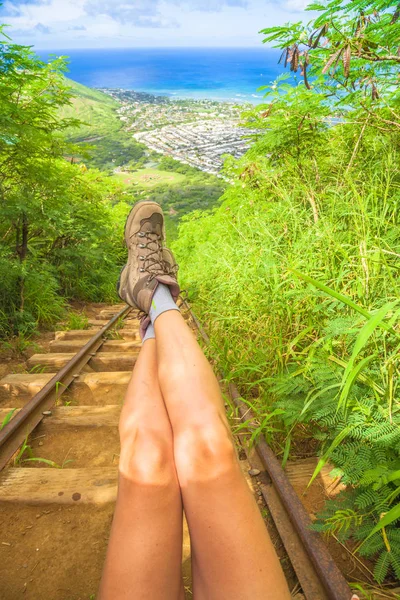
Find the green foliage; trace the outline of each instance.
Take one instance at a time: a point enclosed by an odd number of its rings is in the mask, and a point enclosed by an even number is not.
[[[246,156],[239,161],[227,160],[225,170],[233,185],[227,189],[217,210],[194,213],[183,220],[174,249],[181,266],[182,285],[190,291],[196,312],[208,324],[213,353],[255,407],[259,423],[274,449],[287,461],[293,441],[309,442],[311,450],[317,447],[320,459],[314,478],[328,460],[347,487],[329,506],[315,526],[320,530],[357,541],[359,553],[376,561],[375,576],[380,583],[387,576],[397,576],[400,556],[399,528],[400,466],[400,339],[399,280],[400,228],[397,215],[400,207],[400,94],[393,82],[398,73],[398,16],[393,2],[335,1],[319,6],[322,15],[306,26],[300,23],[263,31],[267,39],[282,47],[293,70],[302,65],[304,79],[289,86],[286,75],[266,90],[265,103],[244,114],[247,125],[260,131]],[[336,53],[337,65],[329,58]]]
[[[0,431],[8,424],[14,415],[16,409],[11,409],[9,413],[5,416],[3,420],[0,424]]]
[[[162,206],[165,215],[167,236],[169,242],[177,237],[177,228],[180,220],[184,215],[200,209],[205,210],[216,206],[227,186],[225,182],[217,177],[201,171],[188,165],[182,164],[168,156],[163,157],[155,156],[157,160],[156,168],[142,169],[140,171],[126,174],[122,173],[120,177],[126,182],[127,191],[134,201],[141,200],[144,196],[149,200],[157,202]],[[145,177],[152,177],[146,182]]]
[[[73,117],[74,109],[70,86],[63,74],[67,64],[63,58],[45,64],[28,48],[12,44],[0,28],[0,186],[0,275],[3,283],[0,292],[0,337],[5,338],[15,334],[30,335],[37,325],[50,327],[64,316],[65,298],[88,300],[110,300],[115,298],[114,284],[124,255],[121,242],[124,219],[130,207],[124,202],[121,187],[95,170],[89,171],[82,165],[71,164],[70,157],[77,153],[77,148],[66,141],[66,134],[81,124]],[[85,100],[100,103],[101,93],[84,89],[79,93],[91,96]],[[106,96],[105,105],[113,112],[115,102]]]
[[[121,128],[121,123],[116,114],[119,104],[116,100],[100,91],[89,88],[65,77],[64,83],[69,89],[72,97],[70,103],[61,107],[59,113],[62,118],[74,118],[77,114],[82,122],[78,129],[73,127],[66,130],[67,135],[72,137],[75,141],[83,141],[94,136],[100,136],[118,132]]]
[[[284,27],[275,27],[262,30],[265,35],[264,42],[272,42],[274,46],[283,49],[281,60],[294,73],[300,71],[306,88],[328,90],[331,98],[336,101],[336,108],[340,107],[345,111],[351,108],[357,102],[362,103],[366,109],[372,105],[381,109],[388,109],[390,99],[397,94],[393,87],[396,83],[400,59],[398,52],[398,42],[400,38],[400,24],[397,0],[332,0],[321,3],[312,3],[307,8],[322,13],[308,24],[298,23]],[[372,116],[379,121],[383,116],[376,111]]]
[[[68,318],[63,324],[62,329],[67,331],[70,330],[85,330],[89,328],[89,322],[87,316],[82,313],[79,313],[72,311],[68,313]]]
[[[63,118],[70,118],[78,116],[81,121],[79,127],[70,127],[65,130],[66,137],[77,145],[71,157],[74,160],[81,161],[87,166],[100,169],[111,174],[115,167],[135,163],[146,156],[146,147],[134,140],[133,136],[123,130],[123,123],[116,112],[120,104],[108,95],[98,90],[91,89],[69,79],[65,79],[65,84],[72,96],[70,103],[62,106],[59,111],[59,116]]]

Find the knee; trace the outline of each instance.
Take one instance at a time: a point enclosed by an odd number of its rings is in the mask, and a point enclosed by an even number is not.
[[[237,469],[237,461],[235,449],[227,425],[217,413],[211,420],[191,424],[174,438],[174,451],[176,468],[179,480],[182,486],[190,482],[207,482],[228,474]]]
[[[139,415],[122,413],[119,430],[121,447],[119,466],[119,473],[126,479],[136,484],[147,485],[168,486],[176,477],[173,455],[172,435],[170,430],[165,427],[146,422]]]

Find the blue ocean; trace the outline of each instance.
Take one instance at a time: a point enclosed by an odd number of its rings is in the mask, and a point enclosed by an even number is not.
[[[256,103],[262,101],[263,93],[256,90],[260,87],[269,84],[282,72],[283,66],[278,64],[280,52],[260,45],[260,48],[146,48],[79,50],[58,50],[54,53],[58,56],[64,55],[69,57],[69,78],[90,87],[103,88],[119,88],[151,93],[157,95],[166,95],[172,98],[211,99],[250,102]],[[38,52],[43,59],[48,59],[50,52]]]

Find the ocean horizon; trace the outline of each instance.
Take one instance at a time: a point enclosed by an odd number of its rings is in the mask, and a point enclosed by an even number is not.
[[[254,48],[140,48],[118,49],[81,49],[48,51],[38,50],[37,54],[44,60],[48,60],[51,55],[69,57],[68,77],[91,88],[116,88],[167,96],[173,99],[209,99],[222,101],[259,103],[263,101],[263,92],[256,92],[259,87],[272,83],[283,71],[283,66],[278,64],[280,52],[277,50],[263,46]]]

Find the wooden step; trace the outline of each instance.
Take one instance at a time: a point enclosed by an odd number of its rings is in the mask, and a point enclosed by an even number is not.
[[[121,303],[114,304],[108,307],[109,308],[105,308],[102,310],[116,310],[114,311],[119,312],[128,306],[127,305],[125,302],[119,302]]]
[[[101,372],[111,372],[132,371],[139,353],[140,347],[135,350],[131,350],[129,353],[107,352],[98,352],[95,357],[93,357],[89,363],[89,365],[94,371]]]
[[[127,353],[109,352],[99,352],[89,361],[88,366],[95,371],[126,371],[132,369],[136,361],[140,349],[139,347]],[[75,355],[75,353],[52,353],[50,354],[36,354],[29,358],[27,362],[29,368],[35,368],[40,372],[44,373],[49,372],[56,372],[68,363]]]
[[[97,332],[92,330],[68,330],[66,331],[56,331],[54,335],[54,339],[59,341],[70,340],[81,340],[86,342],[92,338]]]
[[[51,379],[56,373],[37,373],[35,374],[10,374],[0,380],[0,400],[2,401],[11,400],[20,397],[24,399],[31,398],[43,388]]]
[[[115,501],[117,490],[117,468],[70,469],[44,468],[9,468],[0,475],[0,502],[20,503],[37,505],[58,504],[67,504],[71,505],[84,504],[90,504],[103,505]]]
[[[51,372],[53,373],[58,371],[70,361],[75,355],[75,353],[55,353],[51,354],[36,354],[28,359],[27,364],[29,369],[35,368],[37,373],[42,372]]]
[[[288,461],[285,470],[288,477],[291,483],[300,496],[305,492],[318,463],[318,458],[314,457],[292,461]],[[334,497],[342,491],[346,487],[337,478],[335,479],[330,476],[333,466],[328,463],[322,468],[315,482],[323,485],[325,493],[328,497]]]
[[[43,419],[41,428],[52,428],[59,426],[63,428],[68,427],[83,427],[87,428],[106,427],[116,427],[118,426],[121,409],[120,405],[109,405],[105,406],[61,406],[51,409],[52,415]],[[8,414],[15,409],[9,408],[0,408],[0,425]],[[14,414],[22,409],[16,408]]]
[[[108,427],[118,427],[119,419],[122,407],[118,405],[110,405],[106,406],[64,406],[53,408],[51,416],[45,418],[42,422],[42,427],[48,428],[61,427],[83,427],[87,428]]]
[[[85,343],[91,339],[96,332],[92,330],[72,330],[68,331],[59,331],[55,332],[55,341],[81,341]],[[115,339],[120,339],[130,341],[140,340],[139,329],[137,325],[136,329],[121,329],[115,332],[114,331]],[[111,331],[111,336],[113,333]]]
[[[127,341],[134,341],[141,342],[139,331],[139,324],[135,325],[132,325],[126,328],[120,329],[114,332],[115,339],[121,339]]]
[[[108,324],[109,320],[110,319],[99,319],[95,318],[97,319],[89,319],[88,321],[88,325],[90,325],[92,327],[100,328]]]
[[[117,468],[111,467],[109,468],[80,469],[24,468],[11,468],[4,471],[0,476],[0,502],[7,502],[31,504],[102,504],[115,501],[117,489]],[[315,459],[305,459],[288,464],[287,473],[290,481],[294,486],[298,480],[298,473],[295,473],[295,465],[298,472],[301,464],[301,471],[307,464],[311,466],[311,460],[315,463]]]
[[[88,324],[93,328],[100,328],[108,324],[110,319],[112,318],[112,314],[109,319],[90,319],[88,320]],[[129,328],[129,329],[133,328],[138,329],[138,321],[137,319],[133,319],[128,321],[124,320],[123,322],[124,324],[124,328]]]
[[[121,311],[119,310],[110,310],[106,309],[108,310],[103,310],[98,313],[99,314],[94,318],[102,320],[107,319],[109,320],[115,316]]]
[[[39,374],[10,374],[0,380],[0,399],[10,401],[9,406],[20,406],[17,404],[12,404],[14,399],[23,398],[23,404],[37,393],[48,383],[55,373],[41,373]],[[119,392],[123,392],[130,380],[132,374],[130,370],[123,372],[101,372],[85,373],[76,378],[71,386],[72,391],[76,388],[88,388],[94,393],[100,389],[109,387],[113,389],[120,388]]]
[[[78,352],[87,342],[87,340],[83,339],[81,340],[55,340],[49,344],[50,352],[59,353],[65,353]],[[107,340],[101,347],[101,352],[128,352],[135,351],[141,347],[136,341],[114,340]]]

